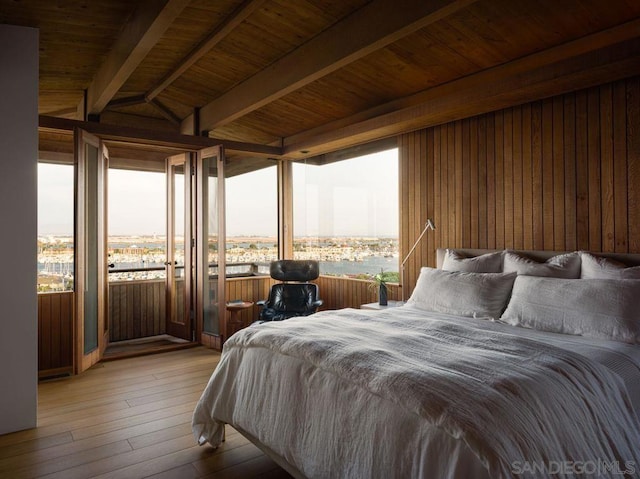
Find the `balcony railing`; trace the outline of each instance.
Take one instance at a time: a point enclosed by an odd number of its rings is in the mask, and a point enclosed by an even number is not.
[[[163,266],[155,266],[153,267],[142,267],[124,268],[110,267],[109,272],[109,281],[134,280],[159,279],[165,277],[167,269]],[[262,275],[269,275],[269,263],[241,262],[236,263],[228,263],[226,266],[226,278],[247,277]],[[209,274],[213,277],[217,277],[218,271],[218,263],[211,263],[209,266]],[[178,265],[174,268],[179,272],[184,270],[184,265]],[[129,275],[125,279],[115,275]],[[178,274],[181,278],[184,274]]]
[[[110,342],[165,333],[166,312],[165,280],[160,278],[145,280],[130,279],[109,282],[109,318]],[[73,364],[72,348],[73,328],[73,291],[38,294],[39,313],[40,375],[49,375],[71,372]],[[333,276],[321,276],[317,281],[324,304],[322,309],[358,308],[362,304],[377,301],[376,289],[370,287],[370,281]],[[268,266],[254,263],[237,263],[229,266],[236,267],[239,271],[232,271],[227,276],[225,301],[240,299],[255,302],[267,298],[270,286],[275,282],[264,272]],[[241,318],[246,324],[257,317],[259,309],[255,306],[242,312]],[[398,285],[389,285],[389,299],[399,299],[401,295]]]

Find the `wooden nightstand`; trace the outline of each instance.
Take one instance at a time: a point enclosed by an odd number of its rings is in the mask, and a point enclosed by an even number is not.
[[[382,310],[390,308],[403,306],[405,303],[401,301],[397,301],[389,300],[387,305],[383,306],[378,303],[378,302],[363,304],[360,307],[360,309],[373,310]]]
[[[226,308],[230,314],[227,323],[228,335],[230,336],[237,331],[246,327],[251,323],[251,318],[247,323],[243,322],[242,318],[240,316],[241,311],[252,307],[255,303],[248,301],[234,301],[226,303]]]

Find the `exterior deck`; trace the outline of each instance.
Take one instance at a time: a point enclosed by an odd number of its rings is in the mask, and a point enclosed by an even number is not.
[[[164,279],[120,281],[109,282],[109,321],[110,343],[121,341],[165,334],[166,306]],[[74,311],[74,292],[38,293],[39,361],[39,377],[47,377],[73,373],[73,356],[72,352]],[[377,300],[377,293],[370,285],[370,281],[330,276],[320,276],[317,281],[324,304],[322,309],[358,308],[363,304],[369,303]],[[266,298],[273,280],[267,275],[228,278],[226,284],[226,301],[237,299],[255,302]],[[243,323],[247,324],[258,317],[257,305],[239,313]],[[389,299],[399,299],[401,295],[398,285],[389,285]]]

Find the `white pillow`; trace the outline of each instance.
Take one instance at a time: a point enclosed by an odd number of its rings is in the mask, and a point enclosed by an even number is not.
[[[640,266],[629,267],[617,261],[603,257],[596,256],[586,252],[581,252],[581,278],[586,279],[640,279]]]
[[[506,306],[516,275],[500,273],[476,273],[443,271],[438,269],[423,267],[414,290],[407,304],[422,310],[471,317],[479,317],[487,319],[497,319]]]
[[[545,277],[568,278],[576,279],[580,277],[580,255],[576,252],[558,255],[553,257],[542,263],[533,260],[510,251],[506,251],[504,255],[504,262],[503,271],[508,273],[515,272],[519,275],[523,275]]]
[[[507,307],[500,320],[509,324],[545,331],[597,338],[611,339],[628,343],[636,343],[640,341],[640,310],[639,306],[640,290],[640,280],[582,279],[565,279],[528,276],[518,276],[515,281],[511,298]]]
[[[479,256],[471,257],[467,257],[454,250],[447,249],[444,258],[442,266],[442,270],[451,271],[459,271],[481,273],[498,273],[502,272],[502,251],[484,254]]]

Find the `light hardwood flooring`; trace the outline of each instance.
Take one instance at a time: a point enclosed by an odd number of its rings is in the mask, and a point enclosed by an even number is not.
[[[15,479],[31,478],[64,479],[98,478],[131,479],[135,478],[176,479],[208,478],[212,479],[253,478],[285,479],[291,477],[241,435],[227,425],[227,441],[215,450],[209,446],[197,446],[190,430],[191,414],[197,401],[219,359],[219,353],[199,347],[173,352],[101,363],[79,376],[39,383],[38,428],[0,436],[0,477]]]
[[[109,343],[103,356],[103,361],[124,359],[149,354],[154,354],[190,348],[194,346],[195,344],[185,340],[164,334],[162,335],[154,336],[137,339],[120,341]]]

